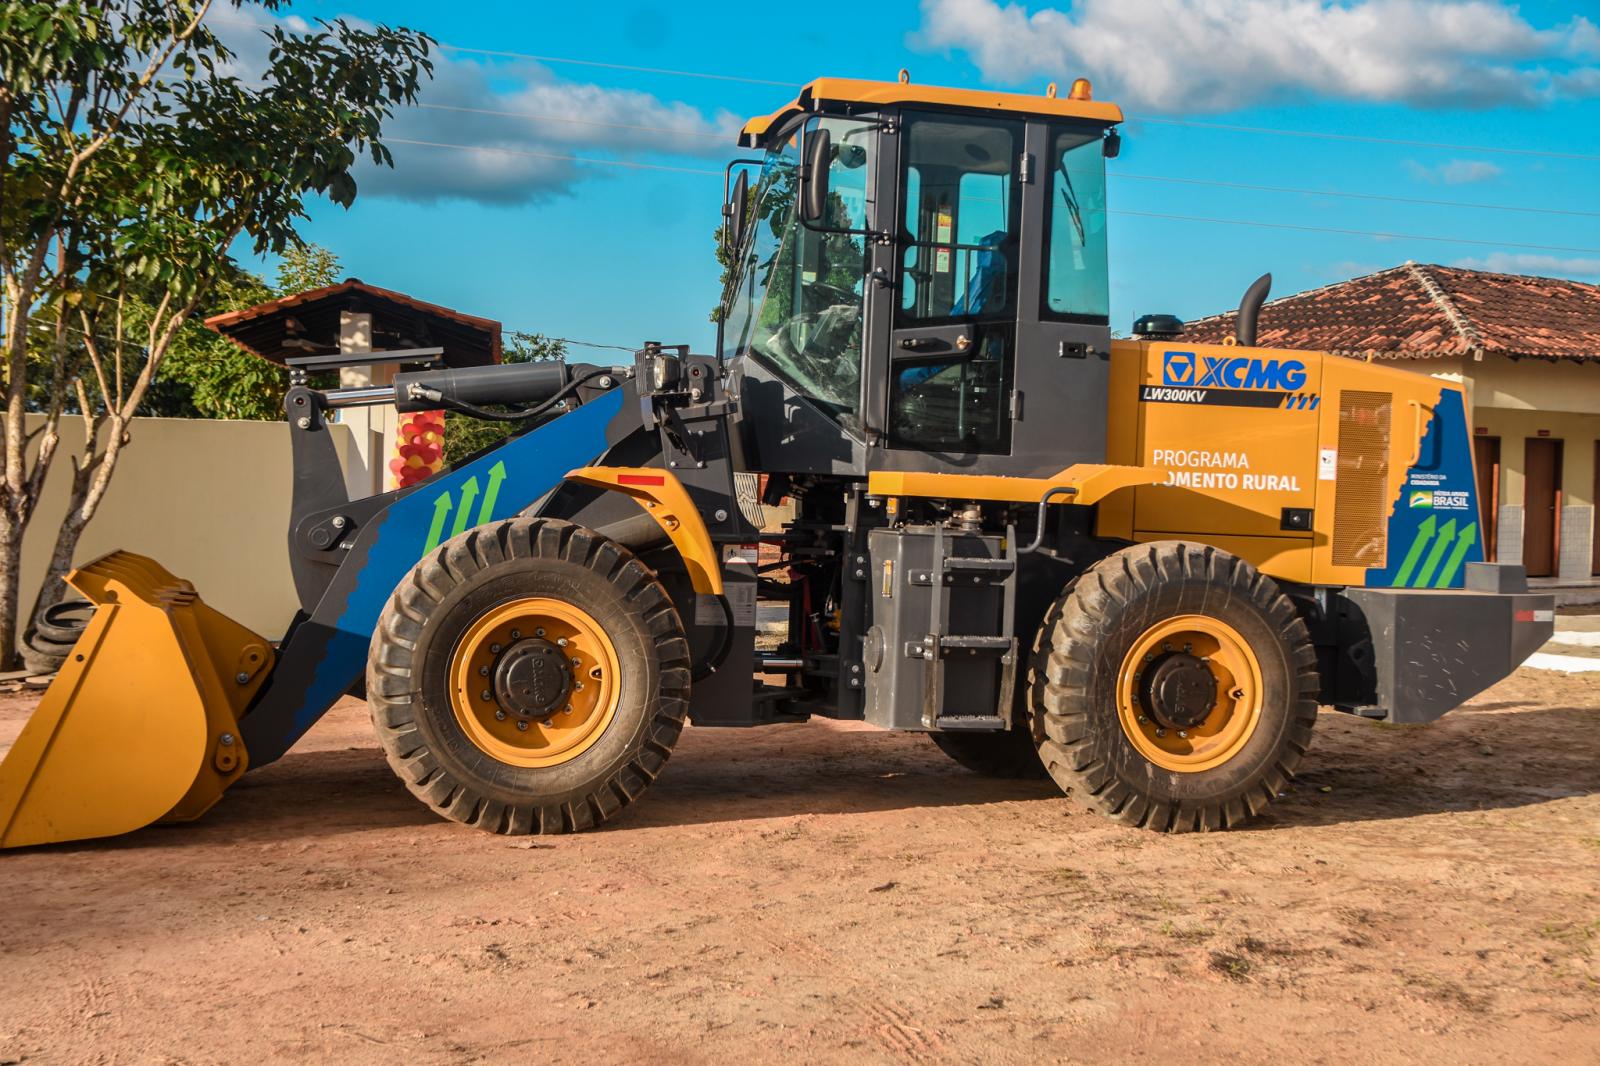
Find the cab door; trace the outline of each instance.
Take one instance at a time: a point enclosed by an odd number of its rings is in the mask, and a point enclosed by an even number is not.
[[[899,135],[899,254],[887,359],[885,447],[959,455],[1009,453],[1011,446],[1015,376],[1021,216],[1020,170],[1025,128],[1021,122],[974,117],[905,112]]]

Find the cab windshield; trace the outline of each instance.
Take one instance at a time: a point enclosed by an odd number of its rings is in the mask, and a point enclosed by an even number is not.
[[[846,425],[856,426],[861,391],[863,299],[869,206],[875,170],[874,123],[842,118],[812,118],[805,129],[827,128],[832,144],[827,215],[815,228],[801,224],[798,215],[800,129],[766,156],[757,186],[749,236],[737,255],[725,307],[722,349],[724,359],[747,353],[775,371],[788,384]]]

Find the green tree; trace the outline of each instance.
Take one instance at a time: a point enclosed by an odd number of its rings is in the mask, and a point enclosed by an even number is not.
[[[73,457],[69,507],[54,542],[39,610],[57,601],[79,537],[105,495],[129,432],[176,337],[221,279],[237,270],[229,251],[241,237],[259,254],[278,254],[298,244],[308,196],[320,195],[347,207],[358,192],[352,171],[361,155],[392,164],[380,132],[395,107],[411,103],[431,70],[429,38],[412,31],[325,21],[304,34],[273,26],[264,69],[231,72],[236,58],[203,22],[214,0],[0,0],[0,269],[6,403],[0,453],[0,666],[15,664],[22,540],[58,448],[60,417],[72,411],[86,423],[85,452]],[[284,0],[231,0],[232,7],[277,11]],[[24,424],[30,405],[43,415],[33,433]],[[45,352],[29,341],[42,333]]]
[[[447,463],[456,463],[483,449],[499,443],[523,427],[522,422],[502,422],[477,419],[450,411],[446,416],[444,458]],[[565,340],[519,331],[511,334],[501,360],[508,363],[541,361],[565,358],[566,353]]]
[[[244,350],[203,325],[203,319],[215,314],[247,308],[277,297],[287,296],[335,284],[342,266],[334,253],[313,243],[286,248],[278,266],[276,288],[272,288],[255,275],[239,269],[223,272],[215,281],[202,308],[179,330],[165,358],[161,378],[155,383],[140,413],[166,416],[264,420],[282,419],[288,376],[281,367]]]

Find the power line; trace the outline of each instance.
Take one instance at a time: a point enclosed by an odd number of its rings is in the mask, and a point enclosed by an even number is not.
[[[497,146],[452,144],[448,143],[385,137],[385,143],[400,144],[455,150],[496,152],[514,155],[592,165],[612,166],[718,177],[722,177],[722,171],[701,169],[621,160],[591,158]]]
[[[543,113],[496,110],[455,105],[419,103],[411,106],[424,109],[486,115],[491,116],[521,118],[537,121],[559,122],[585,126],[628,130],[714,139],[720,142],[731,142],[734,135],[728,132],[717,132],[682,130],[667,127],[608,122]]]
[[[1473,209],[1600,218],[1600,212],[1481,203],[1295,187],[1272,186],[1112,171],[1108,175],[1118,179],[1191,185],[1254,191]],[[549,121],[596,127],[631,130],[675,136],[697,137],[718,140],[731,139],[730,134],[702,131],[677,130],[670,127],[607,122],[546,113],[497,110],[454,105],[416,104],[419,108],[542,121]]]
[[[1273,186],[1111,171],[1108,176],[1118,179],[1290,194],[1471,209],[1600,218],[1600,212],[1457,201],[1293,187]],[[732,138],[728,134],[703,131],[678,130],[670,127],[606,122],[545,113],[496,110],[455,105],[416,104],[419,108],[581,125],[720,140]]]
[[[1385,232],[1279,223],[1251,220],[1225,219],[1128,210],[1109,210],[1109,214],[1228,225],[1238,225],[1369,237],[1377,239],[1404,239],[1446,243],[1532,250],[1592,253],[1600,253],[1600,248],[1588,248]],[[390,138],[390,142],[454,150],[498,152],[574,162],[582,164],[660,170],[716,177],[723,176],[719,171],[554,154],[491,146],[451,144]]]
[[[633,353],[637,353],[642,346],[631,346],[584,341],[561,337],[547,337],[546,339],[566,345],[598,349],[609,349]]]
[[[492,50],[442,43],[437,46],[444,50],[504,58],[515,58],[547,63],[575,65],[642,73],[792,88],[799,88],[802,83],[796,83],[731,75],[640,66],[598,61],[539,55],[501,50]]]
[[[1489,145],[1472,145],[1321,131],[1294,130],[1212,122],[1183,118],[1167,118],[1132,114],[1125,117],[1127,121],[1244,133],[1496,154],[1553,158],[1600,163],[1600,155]],[[435,41],[441,50],[478,55],[678,77],[798,89],[805,83],[724,74],[653,67],[472,47]],[[212,14],[207,20],[272,30],[272,25]]]
[[[1390,240],[1418,240],[1445,243],[1531,250],[1600,254],[1600,248],[1557,246],[1450,237],[1372,231],[1237,219],[1228,219],[1127,210],[1109,210],[1108,214],[1214,224],[1246,226],[1334,234],[1361,236]]]
[[[1547,157],[1586,161],[1600,161],[1600,155],[1481,145],[1468,145],[1317,131],[1303,131],[1207,122],[1189,119],[1158,118],[1132,114],[1127,120],[1155,124],[1181,126],[1224,131],[1306,138],[1312,138],[1471,152]]]
[[[1251,191],[1308,195],[1350,199],[1451,207],[1465,209],[1492,210],[1539,214],[1551,214],[1600,218],[1600,212],[1428,199],[1389,195],[1262,185],[1166,176],[1134,174],[1110,170],[1108,177],[1128,180],[1180,184]]]

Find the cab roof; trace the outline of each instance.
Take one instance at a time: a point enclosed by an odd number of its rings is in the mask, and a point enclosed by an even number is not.
[[[961,89],[915,84],[908,81],[889,82],[834,78],[819,78],[803,87],[796,99],[771,114],[750,118],[741,130],[739,144],[744,147],[757,147],[768,132],[780,126],[793,115],[819,110],[830,104],[890,105],[895,104],[927,105],[1050,117],[1076,118],[1106,125],[1120,123],[1123,119],[1121,108],[1112,103],[1045,94],[1033,95],[977,89]]]

